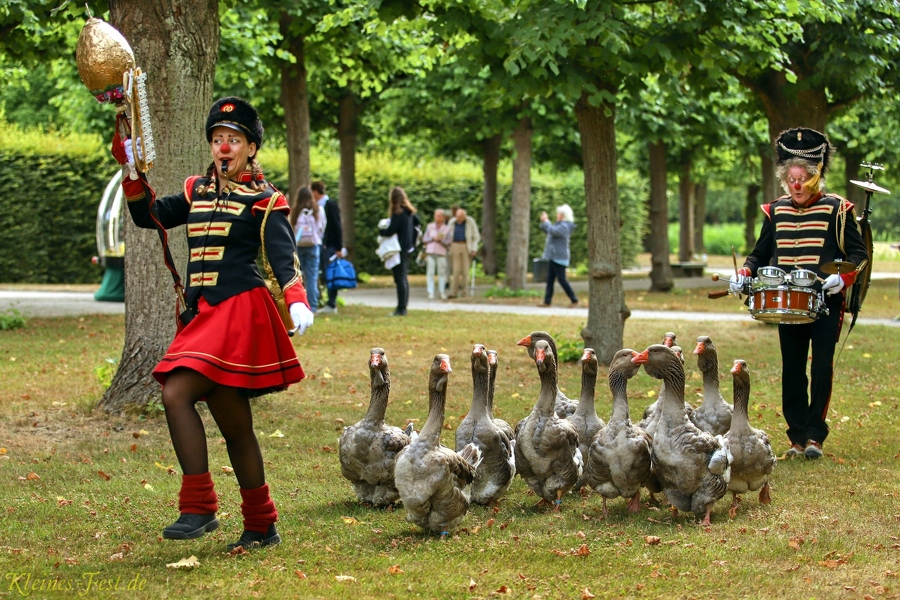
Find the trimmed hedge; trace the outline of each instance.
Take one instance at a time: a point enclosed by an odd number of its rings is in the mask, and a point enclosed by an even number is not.
[[[103,271],[89,261],[96,253],[95,229],[99,199],[116,166],[99,140],[20,132],[0,122],[0,282],[47,283],[98,283]],[[404,187],[424,223],[430,221],[434,209],[460,204],[480,223],[482,190],[481,171],[477,165],[436,161],[420,167],[388,156],[359,156],[357,161],[356,270],[376,274],[386,272],[375,254],[378,219],[387,216],[389,189],[396,184]],[[532,225],[529,254],[533,259],[542,255],[545,236],[537,227],[540,210],[553,214],[556,206],[567,202],[573,209],[578,227],[571,242],[573,267],[587,261],[587,252],[582,175],[544,175],[536,169],[532,179]],[[631,264],[639,251],[646,220],[646,185],[636,176],[620,176],[619,191],[622,220],[621,236],[623,264]],[[510,172],[501,170],[498,188],[498,264],[502,271],[505,262],[510,198]],[[313,152],[314,178],[323,180],[336,199],[339,167],[335,152],[320,149]],[[261,151],[260,160],[270,181],[281,190],[287,189],[286,151],[274,148]],[[412,263],[413,272],[421,269]]]

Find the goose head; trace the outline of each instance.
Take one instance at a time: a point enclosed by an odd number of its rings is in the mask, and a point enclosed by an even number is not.
[[[609,376],[613,377],[617,374],[624,375],[627,380],[631,378],[640,370],[640,364],[632,360],[640,354],[631,349],[626,348],[615,353],[611,361],[609,369]]]
[[[534,360],[539,372],[542,373],[546,372],[555,366],[555,354],[552,348],[548,342],[544,340],[538,340],[534,345]]]
[[[547,342],[552,350],[554,355],[556,355],[556,346],[555,341],[549,333],[542,331],[535,331],[517,342],[517,345],[526,347],[529,355],[534,360],[535,344],[539,341],[543,341]]]
[[[651,345],[648,348],[632,357],[632,362],[636,364],[643,364],[646,372],[651,376],[657,379],[663,379],[667,373],[673,369],[680,369],[683,373],[683,368],[677,354],[672,349],[662,345]]]
[[[583,373],[589,375],[596,376],[599,370],[599,362],[595,351],[591,348],[585,347],[581,357],[582,369]]]
[[[377,387],[381,387],[390,382],[389,376],[388,363],[386,358],[384,349],[380,348],[372,348],[370,352],[369,366],[371,379],[373,388]]]
[[[718,368],[717,353],[716,348],[710,337],[706,336],[701,336],[697,338],[697,343],[693,352],[698,358],[698,366],[700,370],[704,372],[713,368]]]
[[[665,333],[661,344],[666,346],[671,347],[677,344],[676,334],[670,331]]]
[[[433,389],[438,392],[444,392],[445,390],[449,375],[452,371],[450,364],[450,359],[448,355],[444,354],[437,354],[434,358],[430,371],[430,382]]]
[[[489,366],[490,362],[489,357],[484,345],[480,344],[475,344],[471,354],[471,362],[473,375],[477,373],[488,373]]]

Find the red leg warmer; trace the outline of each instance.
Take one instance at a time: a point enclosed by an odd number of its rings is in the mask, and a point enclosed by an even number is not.
[[[270,525],[276,522],[278,518],[278,512],[269,494],[268,484],[254,489],[239,489],[243,500],[241,507],[245,530],[266,533]]]
[[[179,509],[181,513],[200,514],[209,514],[216,513],[218,509],[217,499],[211,474],[207,472],[199,475],[182,475],[182,484],[179,496]]]

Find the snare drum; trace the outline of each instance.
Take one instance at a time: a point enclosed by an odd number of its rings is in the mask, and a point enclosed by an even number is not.
[[[785,281],[785,271],[776,266],[765,266],[759,268],[757,274],[759,281],[766,286],[781,286]]]
[[[749,299],[749,312],[754,319],[768,323],[797,324],[809,323],[816,320],[820,312],[823,312],[824,304],[818,292],[812,289],[788,285],[779,285],[758,288],[754,290]]]

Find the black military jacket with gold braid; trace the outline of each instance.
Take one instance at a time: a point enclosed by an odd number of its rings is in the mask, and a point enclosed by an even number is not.
[[[284,292],[287,303],[307,301],[301,278],[294,240],[288,218],[289,206],[283,195],[263,180],[257,181],[264,187],[260,192],[249,186],[250,172],[244,172],[237,183],[231,182],[221,197],[216,198],[216,180],[199,177],[187,178],[182,193],[155,199],[155,205],[161,225],[167,230],[185,224],[190,255],[185,280],[185,295],[188,306],[195,306],[200,294],[212,305],[255,287],[265,287],[265,282],[256,263],[261,243],[260,231],[264,215],[271,199],[275,196],[275,203],[266,223],[265,239],[267,256],[277,280]],[[155,195],[143,177],[133,181],[126,177],[122,183],[129,210],[137,226],[150,229],[156,228],[151,216],[148,199]],[[208,193],[202,193],[208,185]]]
[[[808,207],[802,208],[796,207],[789,196],[783,196],[761,207],[767,218],[763,223],[755,248],[744,263],[755,276],[759,267],[772,265],[789,272],[794,269],[805,269],[814,271],[819,277],[825,278],[829,274],[821,272],[821,265],[838,259],[852,261],[860,271],[869,259],[866,247],[858,228],[853,209],[854,205],[840,196],[828,194],[822,196]],[[845,284],[852,283],[855,277],[855,273],[845,276]]]

